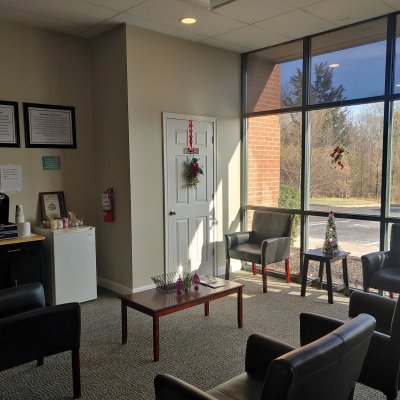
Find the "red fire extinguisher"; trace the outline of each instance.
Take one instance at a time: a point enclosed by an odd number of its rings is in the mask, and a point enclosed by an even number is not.
[[[102,197],[103,218],[104,222],[111,222],[115,220],[114,207],[113,188],[109,188],[103,192]]]

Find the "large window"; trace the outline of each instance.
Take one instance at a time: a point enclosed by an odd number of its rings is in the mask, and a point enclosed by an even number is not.
[[[380,215],[381,207],[382,153],[383,133],[383,103],[374,103],[347,107],[333,108],[311,111],[311,132],[310,209],[358,214]],[[337,145],[344,149],[341,165],[336,162],[332,156]]]
[[[390,15],[251,53],[244,56],[243,80],[244,94],[243,102],[244,136],[244,205],[249,217],[247,221],[249,228],[253,209],[276,208],[283,212],[295,212],[297,225],[292,244],[292,263],[297,266],[301,251],[322,246],[329,211],[333,211],[336,217],[339,246],[350,253],[349,270],[350,286],[362,288],[360,258],[362,254],[387,248],[390,223],[400,222],[400,13]]]

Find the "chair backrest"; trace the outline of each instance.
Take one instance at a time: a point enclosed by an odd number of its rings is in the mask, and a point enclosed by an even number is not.
[[[250,239],[251,242],[259,243],[266,239],[270,238],[281,237],[290,237],[291,233],[293,218],[294,217],[292,214],[286,213],[267,211],[259,211],[255,210],[253,217],[252,228],[252,233]]]
[[[325,400],[348,400],[360,373],[370,340],[375,328],[375,320],[371,315],[361,314],[355,318],[347,322],[332,332],[309,344],[294,350],[276,359],[270,365],[265,380],[261,400],[308,400],[312,399]]]
[[[388,258],[388,263],[387,261],[388,266],[400,267],[400,224],[398,223],[393,223],[391,229],[390,246],[390,250]]]

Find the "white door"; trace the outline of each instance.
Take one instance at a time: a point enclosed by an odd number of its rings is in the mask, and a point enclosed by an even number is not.
[[[215,230],[214,187],[214,139],[216,124],[215,118],[181,115],[164,113],[164,154],[165,204],[165,230],[166,272],[172,272],[182,269],[186,271],[193,271],[198,269],[200,274],[214,275],[215,270],[214,255]],[[193,157],[197,158],[199,165],[203,170],[203,175],[199,175],[199,182],[196,188],[187,188],[185,178],[185,166]],[[198,149],[195,154],[189,154],[190,138],[192,136],[192,146]],[[192,129],[189,128],[191,120]]]

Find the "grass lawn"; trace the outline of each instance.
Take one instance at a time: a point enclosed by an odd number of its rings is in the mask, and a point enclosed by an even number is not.
[[[329,198],[317,197],[310,199],[310,204],[317,205],[328,205],[347,206],[347,205],[351,206],[355,206],[366,205],[364,206],[373,205],[379,205],[380,201],[377,199],[371,199],[349,198]]]

